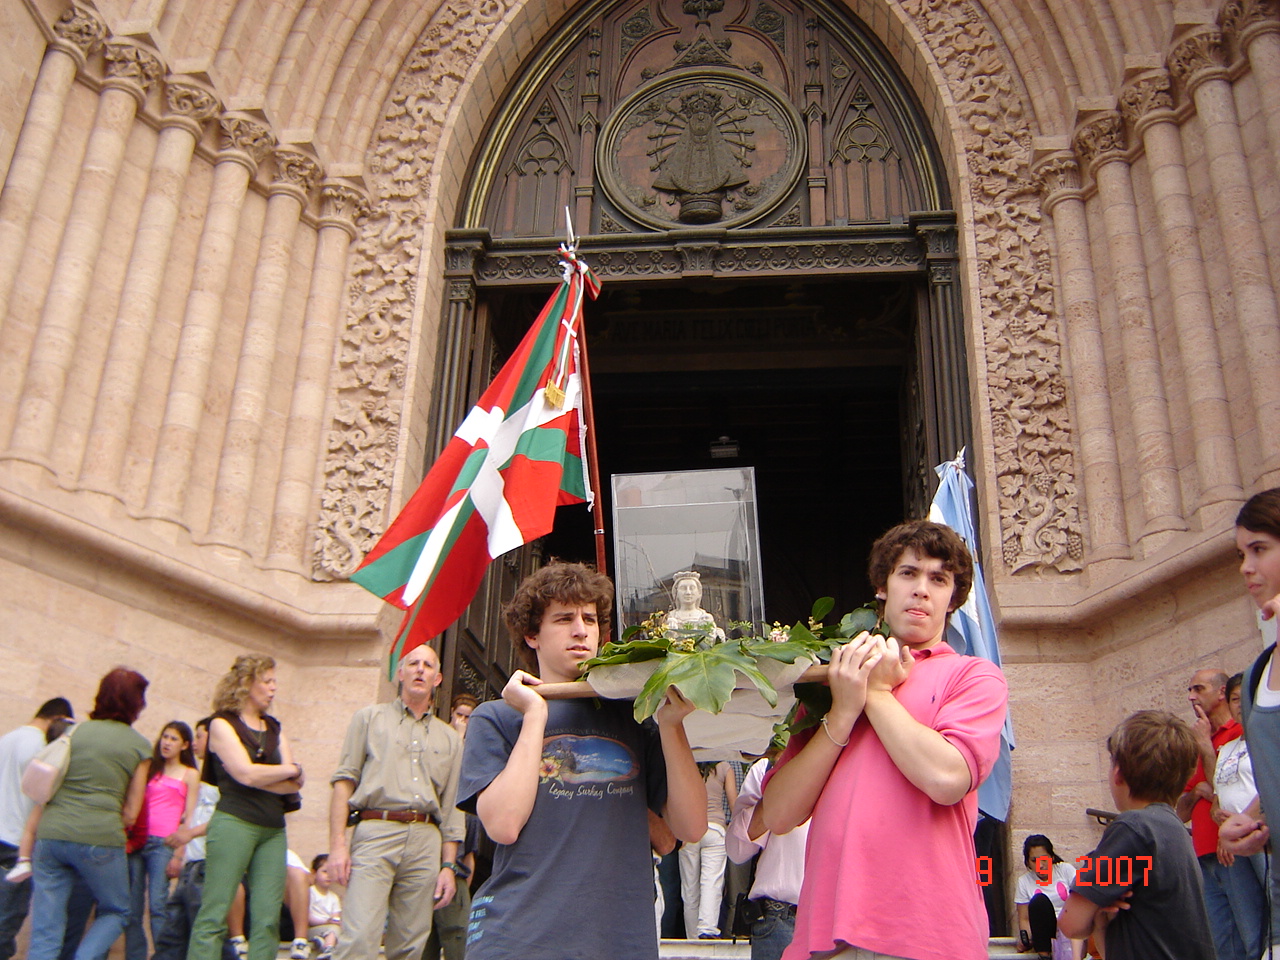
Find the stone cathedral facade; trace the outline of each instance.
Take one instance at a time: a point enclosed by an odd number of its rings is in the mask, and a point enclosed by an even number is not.
[[[659,323],[619,311],[599,337],[600,370],[623,376],[672,337],[687,345],[692,370],[806,344],[801,366],[896,369],[900,464],[888,466],[908,512],[927,505],[933,465],[967,444],[1017,734],[1010,839],[1045,831],[1071,856],[1087,853],[1101,831],[1083,809],[1109,806],[1103,737],[1125,713],[1152,706],[1187,714],[1184,683],[1202,665],[1242,670],[1262,647],[1236,568],[1231,519],[1246,496],[1280,483],[1280,10],[1275,0],[1082,0],[1029,5],[1002,0],[77,0],[1,0],[0,90],[0,590],[4,728],[59,693],[87,712],[98,675],[124,662],[153,680],[142,733],[204,714],[214,682],[240,650],[267,651],[280,662],[279,716],[312,776],[290,842],[307,857],[326,846],[327,782],[351,711],[388,691],[381,662],[396,616],[346,581],[502,358],[502,322],[513,296],[549,288],[566,207],[605,286],[634,291],[781,291],[771,317],[668,311]],[[447,692],[492,685],[511,663],[493,652],[496,602],[533,558],[498,563],[475,612],[446,642]],[[804,299],[826,282],[887,305],[849,317]]]

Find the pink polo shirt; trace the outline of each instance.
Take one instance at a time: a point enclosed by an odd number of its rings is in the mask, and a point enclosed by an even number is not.
[[[850,946],[914,960],[986,960],[989,926],[976,874],[973,837],[977,816],[977,786],[989,773],[997,757],[1007,705],[1007,686],[1000,669],[985,659],[959,655],[944,642],[930,649],[916,654],[913,670],[893,694],[915,719],[937,731],[960,750],[970,769],[973,788],[957,805],[936,804],[898,771],[865,716],[860,717],[820,796],[812,815],[795,934],[782,960],[803,960]],[[815,730],[793,737],[778,766],[801,749]]]

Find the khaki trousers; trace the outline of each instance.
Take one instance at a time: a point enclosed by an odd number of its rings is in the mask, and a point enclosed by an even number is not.
[[[334,954],[335,960],[377,960],[380,943],[385,943],[385,960],[420,960],[432,926],[435,887],[441,866],[441,833],[434,823],[401,823],[393,821],[367,820],[356,824],[351,843],[351,875],[343,905],[342,928]]]

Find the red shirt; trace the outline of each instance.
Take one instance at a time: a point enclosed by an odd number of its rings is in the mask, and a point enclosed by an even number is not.
[[[929,960],[984,960],[988,954],[988,921],[976,872],[973,833],[977,817],[977,786],[989,773],[997,757],[1007,705],[1007,684],[998,667],[983,658],[957,655],[945,642],[917,654],[910,676],[892,692],[915,720],[939,732],[960,751],[970,770],[973,788],[958,804],[936,804],[899,771],[865,716],[859,718],[823,789],[812,815],[794,937],[784,960],[802,960],[850,945],[880,953]],[[780,768],[815,734],[809,730],[794,737],[777,764]]]
[[[1197,857],[1215,853],[1218,845],[1218,825],[1212,820],[1210,800],[1200,799],[1194,805],[1190,822],[1193,845]],[[1235,720],[1230,719],[1210,738],[1216,752],[1226,743],[1242,735],[1242,728]],[[1186,786],[1185,793],[1193,789],[1198,783],[1206,781],[1202,758],[1197,763],[1194,774]]]

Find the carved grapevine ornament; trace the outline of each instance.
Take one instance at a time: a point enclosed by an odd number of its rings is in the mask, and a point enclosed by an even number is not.
[[[968,125],[965,149],[969,165],[986,364],[1003,559],[1010,572],[1035,569],[1078,570],[1083,552],[1067,391],[1062,374],[1062,336],[1054,310],[1049,248],[1041,230],[1040,195],[1030,172],[1031,139],[1023,119],[1025,109],[1002,52],[986,24],[967,0],[908,0],[902,5],[926,39],[947,81],[960,116]]]
[[[355,242],[345,328],[341,331],[334,390],[337,407],[326,438],[323,493],[313,556],[313,575],[320,579],[346,578],[383,531],[398,445],[400,415],[423,229],[423,196],[427,193],[447,110],[465,81],[466,70],[514,0],[447,0],[432,17],[392,87],[367,158],[370,208]]]

